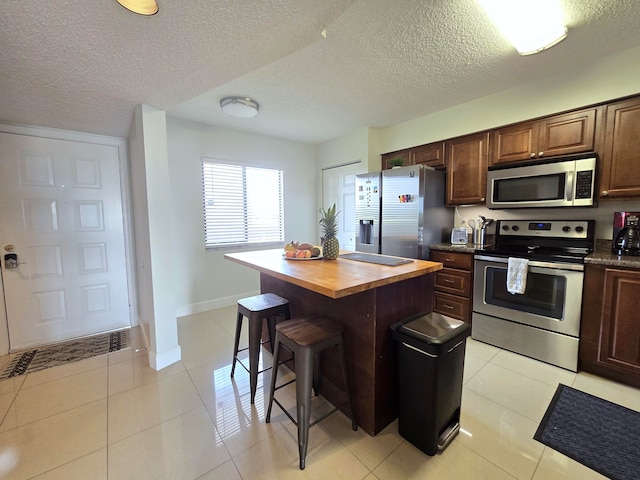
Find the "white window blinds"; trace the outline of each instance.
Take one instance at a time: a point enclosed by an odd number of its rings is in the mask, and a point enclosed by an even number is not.
[[[283,214],[283,171],[225,163],[215,160],[203,159],[202,164],[205,243],[206,248],[253,245],[283,242],[284,237]]]

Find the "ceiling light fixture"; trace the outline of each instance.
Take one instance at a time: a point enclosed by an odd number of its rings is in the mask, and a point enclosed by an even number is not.
[[[557,0],[478,0],[495,24],[514,45],[521,55],[528,55],[537,53],[555,45],[566,38],[567,30],[563,22],[563,11]]]
[[[149,16],[153,15],[158,12],[159,8],[157,2],[154,0],[117,0],[118,3],[127,9],[137,14]]]
[[[230,97],[225,97],[220,100],[220,106],[223,112],[231,116],[239,118],[249,118],[254,117],[258,114],[259,108],[259,104],[251,98],[239,96],[228,96]]]

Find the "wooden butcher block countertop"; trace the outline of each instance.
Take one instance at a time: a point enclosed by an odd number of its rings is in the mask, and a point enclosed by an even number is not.
[[[282,249],[275,249],[225,254],[225,258],[317,293],[336,299],[382,286],[438,271],[442,268],[442,263],[423,260],[415,260],[398,266],[388,266],[346,259],[340,257],[335,260],[297,260],[285,259]],[[340,255],[351,253],[344,251]]]

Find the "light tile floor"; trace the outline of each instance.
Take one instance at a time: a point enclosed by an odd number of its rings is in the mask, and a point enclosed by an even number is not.
[[[264,423],[266,393],[270,374],[261,375],[255,406],[249,404],[248,373],[237,367],[235,381],[229,378],[236,307],[228,307],[178,319],[178,328],[183,360],[158,372],[150,370],[137,328],[132,331],[132,349],[0,381],[0,479],[114,479],[286,479],[290,478],[391,480],[400,479],[576,479],[587,480],[605,478],[531,439],[559,381],[639,411],[640,391],[584,373],[575,374],[471,340],[467,344],[462,405],[461,432],[443,454],[429,458],[398,435],[396,421],[375,437],[351,430],[348,418],[336,413],[311,429],[309,451],[304,472],[298,469],[296,429],[275,406],[271,424]],[[289,406],[296,404],[292,390],[284,389],[284,403]],[[317,413],[329,406],[320,398],[313,399]],[[0,357],[0,369],[9,359]]]

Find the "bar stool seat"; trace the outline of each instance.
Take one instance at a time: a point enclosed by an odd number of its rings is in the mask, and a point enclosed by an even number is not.
[[[273,356],[275,369],[272,373],[268,408],[265,420],[269,424],[273,401],[277,404],[290,420],[297,426],[300,462],[300,470],[304,469],[305,465],[308,443],[309,428],[339,410],[337,406],[332,410],[310,424],[311,400],[311,393],[312,387],[317,387],[318,375],[318,364],[319,356],[323,350],[336,346],[339,352],[343,377],[345,384],[346,403],[353,430],[357,430],[351,399],[343,341],[343,326],[328,318],[317,316],[309,316],[278,323],[275,328],[276,332]],[[279,362],[279,355],[282,345],[293,353],[295,364],[295,379],[276,387],[277,369]],[[296,391],[297,417],[295,420],[275,397],[275,391],[293,382],[296,381]]]
[[[258,370],[260,350],[261,345],[265,343],[261,341],[263,320],[267,319],[268,332],[270,347],[274,350],[275,327],[278,316],[284,316],[286,320],[291,319],[289,301],[273,293],[267,293],[241,299],[237,303],[237,317],[232,366],[230,377],[234,376],[236,361],[250,374],[250,382],[251,404],[254,404],[257,387],[257,375],[271,368],[271,366],[262,370]],[[248,340],[249,346],[239,350],[240,336],[244,317],[248,318],[249,323]],[[249,369],[238,357],[238,353],[249,349]]]

